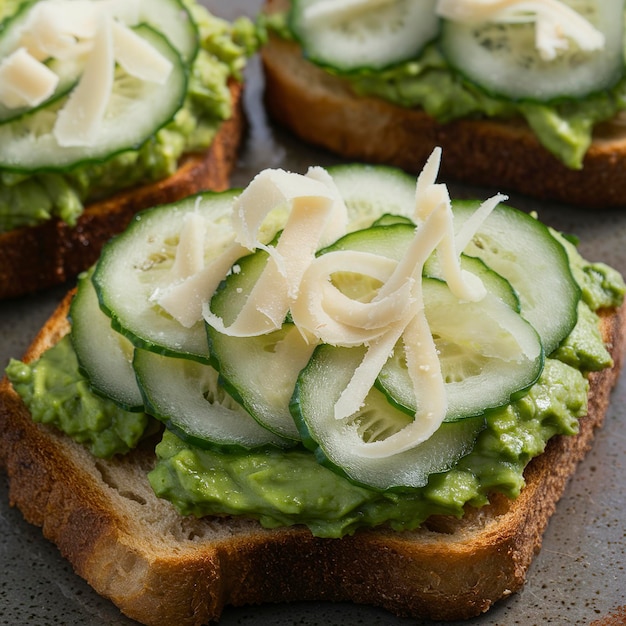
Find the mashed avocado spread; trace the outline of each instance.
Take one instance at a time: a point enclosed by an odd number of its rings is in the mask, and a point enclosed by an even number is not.
[[[200,449],[186,443],[167,430],[156,449],[157,464],[148,477],[157,495],[170,500],[183,515],[233,514],[256,518],[266,527],[305,523],[317,536],[340,537],[357,529],[387,523],[394,529],[413,529],[434,513],[462,516],[465,504],[479,506],[487,503],[490,492],[498,491],[514,498],[524,485],[523,470],[528,462],[543,451],[548,440],[556,434],[572,435],[578,431],[578,418],[586,413],[588,384],[585,373],[611,366],[611,360],[598,331],[596,310],[621,304],[626,288],[619,273],[606,265],[588,263],[581,258],[574,246],[563,238],[574,274],[582,289],[578,323],[572,333],[546,362],[540,379],[523,398],[486,415],[486,428],[480,433],[473,450],[448,472],[432,475],[426,487],[409,491],[381,492],[357,486],[317,462],[313,454],[300,448],[283,451],[268,448],[250,453]],[[81,376],[69,336],[29,365],[12,359],[6,373],[37,421],[55,425],[79,441],[85,442],[94,454],[105,457],[124,453],[138,443],[150,419],[142,413],[126,413],[90,391],[88,382]]]
[[[81,214],[85,203],[109,195],[113,192],[140,184],[163,179],[176,171],[181,154],[204,150],[210,145],[221,123],[231,116],[231,101],[227,82],[230,77],[240,78],[247,58],[256,50],[259,42],[255,25],[250,21],[242,17],[231,24],[210,14],[193,0],[184,0],[198,28],[200,48],[190,70],[185,103],[170,122],[136,150],[126,151],[101,162],[85,164],[68,171],[27,174],[14,172],[0,168],[0,232],[33,225],[57,217],[72,226]],[[12,15],[25,4],[25,0],[14,0],[0,8],[0,21]]]
[[[356,94],[376,96],[403,107],[420,108],[441,123],[463,118],[487,117],[492,118],[523,117],[544,147],[571,169],[580,169],[586,152],[590,145],[594,126],[613,117],[626,107],[626,77],[622,79],[609,90],[578,99],[567,98],[546,102],[523,100],[516,101],[492,95],[464,78],[451,68],[436,44],[429,44],[419,57],[381,70],[363,69],[341,74],[328,66],[323,69],[348,81]],[[269,30],[286,39],[294,39],[286,12],[263,17],[263,24]]]

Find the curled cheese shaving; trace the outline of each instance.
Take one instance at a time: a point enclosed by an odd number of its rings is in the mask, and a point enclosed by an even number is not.
[[[263,248],[269,255],[268,263],[254,287],[245,305],[235,321],[227,327],[221,318],[213,314],[208,306],[204,306],[204,319],[219,331],[230,336],[254,336],[268,333],[281,327],[293,301],[297,296],[303,274],[313,259],[320,246],[344,234],[347,224],[347,210],[331,178],[315,168],[304,176],[279,170],[266,170],[258,174],[237,200],[233,215],[233,226],[237,242],[251,250]],[[264,244],[259,237],[264,219],[275,209],[285,205],[289,205],[289,216],[276,246]]]
[[[189,328],[202,319],[202,310],[204,303],[208,301],[235,262],[248,252],[244,247],[233,241],[230,245],[226,244],[225,250],[207,263],[205,259],[208,223],[198,212],[191,212],[185,215],[180,233],[173,264],[164,281],[164,286],[157,288],[151,296],[151,301],[156,303],[183,326]]]
[[[234,337],[256,336],[278,330],[289,312],[302,338],[310,345],[321,343],[344,347],[366,346],[364,357],[334,406],[334,418],[347,421],[360,410],[378,375],[399,341],[403,341],[408,371],[415,397],[419,398],[417,414],[409,425],[385,439],[369,442],[359,439],[356,448],[363,457],[379,458],[405,451],[422,443],[436,431],[446,417],[447,397],[436,346],[425,314],[422,277],[426,261],[436,252],[443,278],[457,298],[476,302],[486,296],[485,287],[477,276],[461,270],[459,255],[482,222],[504,196],[498,195],[485,202],[455,235],[452,209],[447,187],[436,182],[442,150],[435,149],[417,182],[414,218],[417,224],[413,238],[401,260],[363,251],[335,250],[316,256],[316,251],[324,244],[335,240],[347,231],[347,210],[331,178],[325,170],[314,168],[304,176],[279,170],[266,170],[257,176],[235,202],[233,217],[234,244],[250,250],[263,249],[268,253],[268,262],[233,322],[229,325],[211,312],[208,301],[203,308],[204,319],[218,331]],[[371,297],[354,298],[343,292],[333,282],[333,277],[341,273],[359,274],[376,286]],[[288,217],[276,244],[268,245],[262,241],[261,233],[268,214],[282,207],[288,207]]]
[[[560,0],[438,0],[436,12],[446,19],[468,22],[520,23],[527,22],[535,22],[535,45],[542,59],[546,61],[554,60],[560,52],[569,49],[572,40],[580,50],[591,52],[602,49],[605,44],[605,36],[580,14]]]

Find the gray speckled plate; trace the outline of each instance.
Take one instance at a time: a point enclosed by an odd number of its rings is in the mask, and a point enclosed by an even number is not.
[[[626,371],[613,395],[605,426],[598,434],[593,448],[568,486],[545,535],[543,547],[529,571],[527,584],[521,592],[499,603],[488,614],[463,624],[497,625],[510,624],[589,624],[613,614],[612,624],[625,623],[623,607],[626,603]],[[99,597],[83,580],[76,576],[54,546],[44,539],[40,529],[25,523],[18,511],[9,507],[6,476],[0,472],[0,625],[44,626],[62,624],[69,626],[132,625],[111,603]],[[251,65],[246,99],[251,128],[233,185],[245,185],[261,168],[278,166],[301,172],[310,164],[328,165],[336,161],[332,156],[302,146],[287,135],[269,125],[261,107],[262,81],[256,59]],[[626,211],[598,212],[544,205],[522,198],[512,198],[509,203],[522,209],[537,211],[544,222],[580,237],[580,249],[589,259],[606,261],[626,274]],[[399,626],[416,622],[395,618],[382,610],[346,604],[299,603],[287,605],[269,605],[226,610],[220,623],[224,626],[350,625]],[[34,334],[59,301],[66,289],[61,288],[35,296],[0,304],[0,365],[3,369],[10,356],[20,357]],[[204,2],[217,14],[229,18],[242,14],[254,15],[260,0],[225,1],[213,0]],[[491,191],[449,185],[454,196],[486,197]]]

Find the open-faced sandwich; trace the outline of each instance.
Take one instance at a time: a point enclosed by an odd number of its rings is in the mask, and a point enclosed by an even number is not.
[[[136,210],[178,199],[204,189],[226,190],[242,136],[243,118],[241,107],[242,73],[248,56],[256,49],[258,42],[255,26],[243,17],[231,24],[212,15],[193,0],[18,0],[0,5],[0,298],[9,298],[64,282],[96,261],[102,243],[124,228]]]
[[[442,171],[450,179],[518,191],[535,197],[594,207],[624,206],[626,194],[626,134],[624,122],[626,83],[624,72],[624,3],[598,0],[416,0],[266,0],[265,10],[269,39],[262,52],[266,77],[266,101],[273,118],[307,141],[352,159],[391,164],[418,173],[434,146],[442,146],[446,155]]]
[[[604,418],[625,346],[626,314],[623,277],[607,265],[582,259],[573,241],[495,196],[485,201],[451,201],[446,185],[436,181],[441,151],[435,150],[418,179],[386,166],[354,165],[311,168],[304,175],[273,169],[261,171],[244,190],[205,193],[138,213],[124,232],[107,243],[101,255],[41,331],[22,360],[12,360],[0,385],[0,462],[8,474],[11,502],[56,545],[80,575],[130,617],[146,624],[204,624],[219,617],[224,606],[297,600],[348,600],[382,606],[398,615],[442,619],[470,618],[489,609],[495,601],[520,589],[558,499]]]

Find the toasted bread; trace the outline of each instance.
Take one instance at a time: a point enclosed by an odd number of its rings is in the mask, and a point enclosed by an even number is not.
[[[612,207],[626,205],[626,125],[618,120],[598,125],[581,170],[569,169],[541,145],[523,119],[462,119],[441,125],[421,109],[399,107],[380,98],[355,95],[348,82],[307,61],[296,43],[271,35],[261,52],[265,76],[265,103],[272,119],[309,143],[322,147],[348,159],[393,165],[415,173],[419,172],[435,146],[441,146],[446,156],[441,172],[446,179],[522,193],[536,198],[592,207]],[[271,12],[287,9],[289,3],[284,0],[267,0],[264,11]]]
[[[43,532],[98,593],[110,599],[127,615],[145,624],[199,625],[217,619],[226,605],[302,600],[349,601],[381,606],[397,615],[437,619],[461,619],[481,614],[499,599],[521,589],[534,554],[540,549],[543,533],[570,476],[590,446],[596,428],[602,425],[612,388],[618,377],[626,340],[626,307],[601,313],[601,330],[614,359],[614,367],[590,375],[589,412],[581,421],[579,435],[553,437],[544,453],[530,462],[525,474],[526,486],[516,501],[494,495],[491,504],[479,510],[469,510],[464,518],[433,517],[418,530],[400,533],[384,528],[361,531],[341,539],[316,539],[303,526],[268,530],[249,519],[181,517],[171,505],[155,496],[145,475],[156,459],[149,444],[120,459],[100,460],[56,430],[33,423],[26,408],[5,377],[0,384],[0,464],[8,474],[11,503],[19,508],[28,521],[43,528]],[[71,292],[38,334],[24,358],[32,361],[69,331],[67,315]]]
[[[243,83],[231,81],[232,116],[222,123],[210,147],[204,152],[185,155],[175,173],[166,179],[121,191],[107,198],[88,204],[74,228],[59,219],[53,219],[32,227],[25,227],[0,233],[0,300],[15,297],[64,283],[92,264],[98,258],[102,245],[113,235],[123,230],[135,213],[147,207],[168,203],[205,189],[220,191],[228,188],[230,175],[235,165],[241,140],[245,129],[245,121],[242,105]]]

